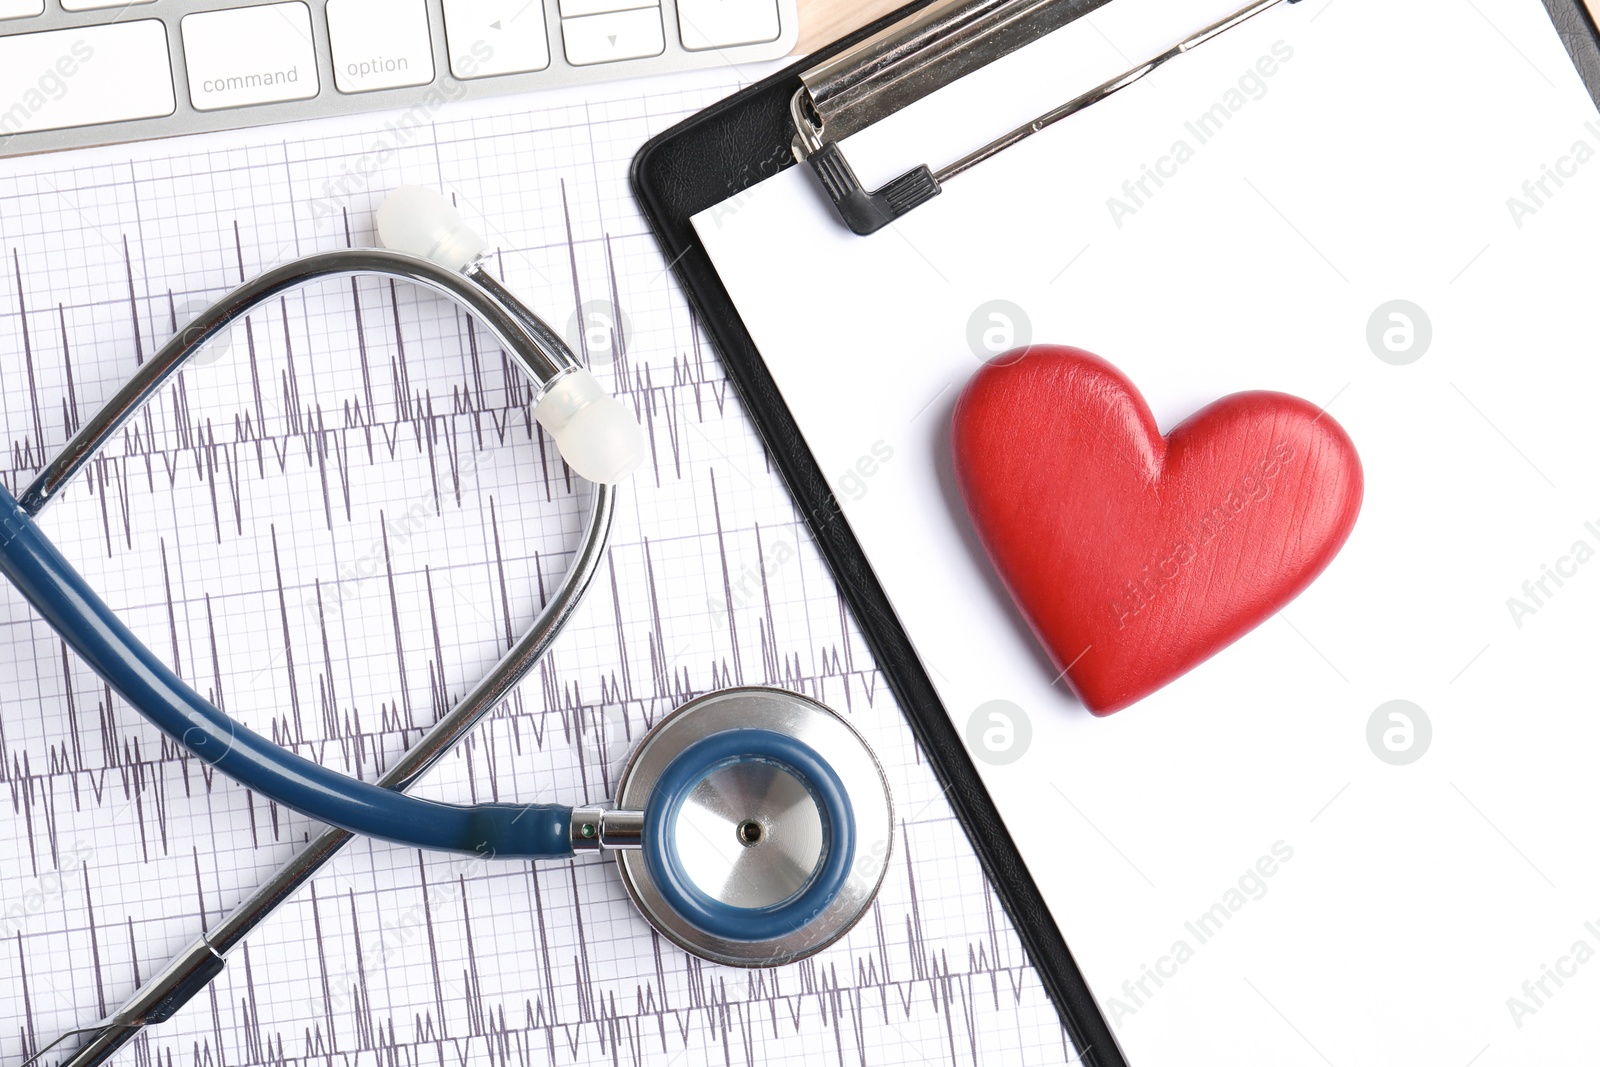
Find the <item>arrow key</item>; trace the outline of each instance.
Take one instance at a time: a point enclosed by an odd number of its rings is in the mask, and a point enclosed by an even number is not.
[[[561,20],[566,57],[569,63],[578,66],[657,56],[664,52],[665,42],[660,7],[653,6],[638,9],[587,15]]]
[[[443,7],[452,74],[461,80],[543,70],[549,65],[550,59],[543,4],[536,0],[444,0]]]

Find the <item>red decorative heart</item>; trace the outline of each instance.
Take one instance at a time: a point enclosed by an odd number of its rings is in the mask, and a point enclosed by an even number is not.
[[[1042,345],[997,358],[977,373],[957,404],[951,436],[956,480],[978,534],[1013,599],[1082,702],[1098,716],[1118,711],[1179,677],[1263,622],[1306,588],[1337,554],[1354,526],[1364,489],[1360,460],[1349,437],[1326,413],[1298,398],[1270,392],[1246,392],[1219,399],[1162,437],[1143,397],[1123,375],[1099,357],[1077,349]]]

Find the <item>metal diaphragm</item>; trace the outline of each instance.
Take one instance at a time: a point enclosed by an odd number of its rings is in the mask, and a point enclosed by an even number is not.
[[[645,848],[616,853],[624,886],[649,922],[666,937],[696,956],[743,967],[777,966],[813,955],[845,934],[866,912],[881,885],[892,845],[892,803],[883,771],[862,737],[836,713],[809,698],[779,689],[748,687],[719,691],[689,702],[658,723],[640,742],[620,774],[616,807],[647,811]]]

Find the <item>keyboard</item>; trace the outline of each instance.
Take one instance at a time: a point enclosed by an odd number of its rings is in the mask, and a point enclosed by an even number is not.
[[[299,0],[249,4],[212,0],[0,0],[0,156],[387,109],[404,109],[403,120],[420,124],[448,103],[467,98],[778,58],[792,50],[797,37],[796,0]]]

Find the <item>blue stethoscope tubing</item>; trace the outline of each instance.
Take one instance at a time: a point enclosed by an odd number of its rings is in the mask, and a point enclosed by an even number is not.
[[[433,850],[513,858],[544,858],[570,855],[570,807],[549,805],[485,804],[462,806],[416,798],[340,774],[287,750],[231,719],[182,680],[141,643],[50,542],[9,492],[0,486],[0,571],[85,663],[133,707],[180,745],[227,777],[287,807],[354,833]]]

